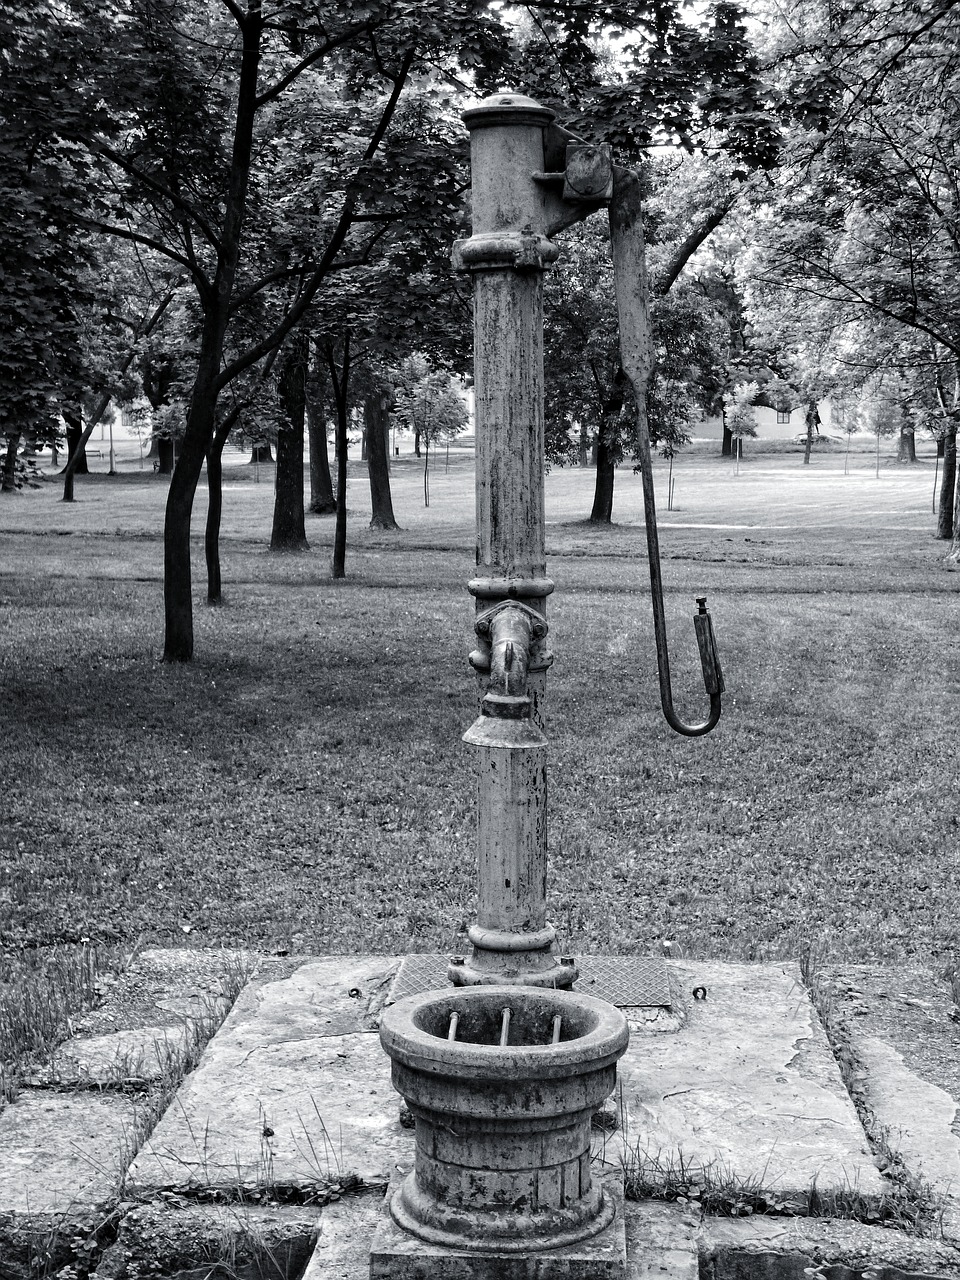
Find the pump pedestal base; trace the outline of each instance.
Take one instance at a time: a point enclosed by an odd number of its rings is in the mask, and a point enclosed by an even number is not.
[[[386,1210],[378,1224],[371,1251],[370,1280],[622,1280],[626,1273],[626,1237],[623,1207],[622,1175],[617,1171],[594,1178],[602,1182],[605,1197],[612,1203],[614,1211],[611,1223],[594,1236],[571,1245],[524,1253],[496,1252],[495,1240],[491,1239],[491,1252],[469,1252],[426,1242],[402,1230]],[[404,1175],[398,1173],[388,1192],[387,1201],[392,1197]]]
[[[498,985],[532,986],[555,989],[570,989],[579,975],[572,957],[559,957],[552,951],[556,935],[554,927],[548,924],[536,932],[516,933],[485,928],[475,924],[468,929],[468,938],[473,944],[473,953],[467,958],[453,960],[448,971],[448,980],[457,986]]]

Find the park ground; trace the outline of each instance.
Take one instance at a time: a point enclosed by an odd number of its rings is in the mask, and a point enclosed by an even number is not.
[[[424,507],[421,463],[409,455],[394,460],[393,489],[401,533],[369,531],[369,494],[361,463],[350,462],[347,579],[330,580],[331,519],[308,519],[309,553],[280,556],[269,552],[273,469],[227,458],[223,528],[224,606],[203,604],[202,490],[195,517],[196,661],[187,667],[161,665],[163,480],[133,457],[78,481],[76,504],[62,504],[56,481],[0,501],[4,820],[0,835],[0,983],[76,946],[126,954],[136,946],[244,946],[290,954],[458,951],[475,909],[473,756],[459,738],[477,712],[468,654],[473,606],[464,584],[473,572],[473,455],[462,447],[432,461],[430,507]],[[620,468],[612,528],[586,524],[593,472],[554,468],[547,478],[548,568],[558,587],[548,609],[554,653],[546,709],[550,745],[549,908],[564,950],[627,953],[661,949],[690,958],[915,961],[954,970],[960,921],[960,837],[956,755],[960,697],[954,653],[959,576],[946,564],[931,510],[935,463],[931,444],[915,466],[897,466],[885,443],[878,474],[871,445],[818,450],[805,468],[800,448],[749,441],[741,464],[721,460],[714,442],[692,446],[674,463],[674,510],[667,510],[667,463],[657,460],[664,573],[678,705],[692,719],[705,707],[691,621],[695,596],[708,595],[727,685],[723,719],[715,734],[693,741],[674,736],[659,714],[639,476]]]

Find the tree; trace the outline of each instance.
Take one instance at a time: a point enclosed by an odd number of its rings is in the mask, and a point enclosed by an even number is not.
[[[94,131],[109,132],[114,123],[104,103],[105,82],[100,70],[102,46],[114,40],[111,8],[81,0],[56,7],[47,0],[13,0],[0,11],[0,41],[4,68],[0,84],[0,237],[4,249],[0,284],[0,437],[8,441],[8,456],[14,457],[21,437],[39,443],[55,443],[59,431],[59,405],[78,406],[83,395],[98,386],[83,335],[85,313],[97,294],[96,246],[78,230],[77,220],[89,211],[93,200],[92,163],[86,147]]]
[[[589,222],[568,233],[568,262],[545,283],[545,414],[548,458],[563,465],[579,448],[582,440],[591,440],[596,448],[596,482],[590,520],[606,524],[612,519],[615,466],[635,449],[635,417],[628,411],[627,390],[620,372],[621,357],[608,237],[603,222]],[[718,395],[721,328],[716,315],[687,284],[678,285],[677,255],[685,259],[694,250],[688,233],[675,253],[664,252],[657,256],[675,293],[656,293],[651,306],[652,340],[656,355],[655,370],[649,384],[648,414],[652,438],[663,448],[677,448],[688,440],[693,424],[714,407]]]
[[[431,445],[454,438],[468,426],[468,415],[465,401],[455,388],[448,372],[432,368],[424,356],[409,357],[397,371],[396,404],[396,420],[402,429],[413,432],[424,445],[424,506],[430,506],[429,483],[429,454]]]
[[[342,3],[323,10],[312,4],[285,3],[275,15],[265,13],[259,0],[209,2],[196,8],[176,0],[130,2],[128,37],[146,65],[138,100],[130,102],[124,146],[97,138],[95,148],[118,199],[110,215],[87,224],[104,233],[147,244],[180,264],[194,282],[200,314],[197,364],[188,402],[181,453],[168,494],[164,532],[165,660],[186,661],[192,656],[193,640],[189,547],[191,514],[197,482],[216,427],[218,397],[234,378],[275,350],[303,319],[327,280],[349,258],[362,259],[383,236],[382,228],[364,232],[364,205],[373,165],[416,65],[448,65],[460,55],[478,70],[495,65],[504,36],[483,5],[475,2],[441,7],[435,16],[401,1],[381,7]],[[316,120],[328,105],[324,166],[316,176],[312,234],[285,243],[286,263],[273,253],[264,265],[248,233],[251,198],[269,191],[272,160],[283,150],[282,124],[300,128],[282,109],[288,89],[310,87]],[[235,318],[260,292],[281,280],[289,286],[286,304],[272,326],[224,363],[224,353]]]
[[[368,387],[363,402],[368,471],[371,495],[371,528],[394,530],[399,528],[394,514],[389,479],[389,445],[390,411],[394,403],[394,391],[389,379],[382,374],[371,373],[368,377]]]
[[[960,133],[960,17],[952,4],[907,8],[880,0],[840,12],[795,0],[769,26],[779,62],[822,88],[824,109],[813,130],[802,118],[785,158],[787,177],[776,197],[767,232],[773,275],[783,289],[858,311],[886,334],[892,326],[955,361],[960,353],[958,268],[960,264],[956,192],[956,141]],[[912,457],[915,407],[897,392],[902,458]]]

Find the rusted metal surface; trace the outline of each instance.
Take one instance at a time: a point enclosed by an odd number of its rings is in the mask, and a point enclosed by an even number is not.
[[[671,996],[667,966],[662,958],[655,956],[600,956],[582,955],[574,958],[579,975],[575,988],[605,1000],[619,1008],[671,1008]],[[443,986],[450,961],[446,955],[428,953],[412,953],[405,957],[391,986],[387,1003],[393,1003],[408,995],[417,994]]]

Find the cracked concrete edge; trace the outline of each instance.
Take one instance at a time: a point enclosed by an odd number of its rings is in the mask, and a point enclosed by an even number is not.
[[[918,1193],[926,1196],[940,1209],[944,1236],[960,1245],[960,1140],[956,1135],[957,1101],[944,1090],[925,1080],[907,1067],[901,1054],[880,1037],[848,1033],[849,1049],[861,1066],[864,1078],[860,1084],[864,1105],[870,1110],[870,1122],[896,1160],[901,1164]]]
[[[909,1235],[890,1229],[847,1220],[808,1218],[764,1218],[728,1219],[704,1217],[699,1234],[700,1275],[703,1280],[805,1280],[811,1273],[829,1280],[854,1280],[871,1275],[877,1280],[956,1280],[960,1275],[960,1251],[948,1241]]]
[[[307,1264],[319,1236],[322,1210],[317,1206],[290,1206],[239,1204],[196,1204],[175,1196],[142,1205],[130,1205],[118,1223],[115,1238],[103,1254],[90,1280],[118,1280],[140,1261],[149,1260],[151,1272],[170,1280],[205,1280],[217,1264],[227,1268],[234,1280],[259,1280],[300,1276]]]
[[[960,1252],[948,1243],[845,1220],[786,1217],[727,1219],[705,1216],[688,1204],[652,1200],[626,1203],[628,1256],[626,1280],[809,1280],[811,1271],[825,1280],[937,1280],[959,1280]],[[302,1280],[368,1280],[370,1243],[386,1205],[380,1196],[347,1197],[324,1210],[319,1238]]]
[[[15,1224],[0,1218],[0,1239],[3,1243],[0,1273],[6,1278],[34,1274],[33,1258],[40,1254],[50,1275],[72,1261],[71,1245],[78,1240],[102,1240],[105,1246],[91,1280],[122,1280],[131,1264],[147,1259],[164,1280],[206,1280],[215,1261],[226,1262],[237,1280],[293,1280],[368,1280],[370,1243],[385,1204],[382,1194],[365,1191],[321,1207],[238,1204],[201,1204],[173,1194],[142,1204],[122,1200],[111,1208],[63,1216],[17,1214]],[[960,1280],[960,1249],[947,1242],[845,1220],[790,1217],[720,1218],[702,1215],[693,1206],[659,1200],[627,1203],[628,1280],[809,1280],[811,1275],[830,1280]]]

